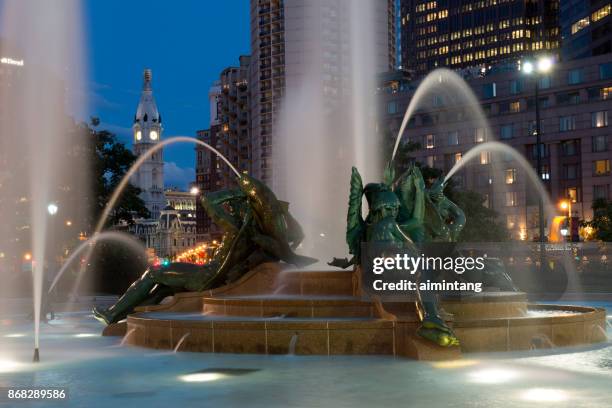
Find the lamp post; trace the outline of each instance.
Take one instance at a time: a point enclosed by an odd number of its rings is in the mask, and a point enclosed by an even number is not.
[[[568,234],[570,238],[568,239],[573,242],[572,233],[572,215],[571,204],[571,200],[565,200],[561,202],[559,206],[563,211],[567,211],[568,228],[569,234]]]
[[[552,67],[553,63],[551,58],[547,57],[541,57],[535,62],[527,61],[519,67],[523,73],[530,75],[534,72],[535,92],[535,107],[536,121],[535,125],[536,139],[536,163],[538,178],[542,179],[542,154],[541,131],[540,116],[539,87],[540,75],[548,72]],[[539,228],[539,242],[540,274],[544,269],[544,244],[545,240],[544,227],[544,209],[543,198],[540,194],[538,202]]]
[[[548,57],[540,57],[535,64],[533,62],[529,61],[524,62],[520,67],[521,71],[528,75],[535,74],[535,113],[536,117],[535,122],[536,144],[536,164],[538,177],[542,179],[542,149],[541,134],[540,113],[539,90],[539,85],[540,75],[548,72],[552,69],[553,63],[552,59]],[[539,226],[539,240],[541,243],[545,242],[544,221],[544,208],[543,199],[540,195],[538,202]]]

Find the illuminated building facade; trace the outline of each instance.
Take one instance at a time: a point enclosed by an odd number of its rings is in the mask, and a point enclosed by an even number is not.
[[[166,206],[160,212],[159,218],[153,219],[139,219],[128,229],[141,240],[147,248],[153,249],[156,256],[171,259],[188,249],[196,246],[196,198],[194,194],[176,189],[165,189]]]
[[[555,205],[564,200],[570,200],[573,218],[588,220],[592,218],[592,206],[594,199],[612,199],[612,139],[609,122],[611,113],[612,87],[612,53],[599,56],[556,64],[551,72],[539,80],[540,94],[542,149],[543,162],[541,178]],[[407,155],[420,163],[448,172],[472,148],[485,141],[499,141],[511,146],[524,156],[535,169],[536,155],[534,80],[521,74],[513,63],[492,70],[485,76],[475,75],[468,77],[467,81],[481,103],[490,125],[490,130],[472,125],[463,107],[445,106],[444,96],[432,95],[438,102],[430,109],[419,112],[409,124],[403,139],[418,143],[421,147]],[[483,152],[453,177],[459,186],[481,193],[486,199],[485,204],[497,211],[506,223],[514,238],[532,240],[538,236],[538,196],[518,162],[508,155]],[[393,136],[397,135],[405,110],[418,84],[397,77],[387,77],[387,83],[379,87],[383,110],[380,115],[380,130]]]
[[[151,84],[152,78],[152,73],[150,69],[145,69],[143,76],[143,88],[132,127],[133,131],[133,151],[136,156],[140,156],[144,154],[161,140],[162,134],[162,120],[155,101]],[[165,205],[163,167],[163,149],[160,149],[145,161],[138,169],[131,180],[133,184],[141,190],[140,195],[150,213],[151,219],[157,219]]]
[[[515,61],[526,55],[536,52],[558,50],[560,43],[560,38],[558,18],[559,10],[559,0],[535,0],[521,1],[499,0],[400,0],[401,67],[412,71],[417,77],[422,76],[439,67],[447,67],[454,70],[470,67],[479,67],[492,65],[506,61]]]
[[[238,66],[228,67],[220,73],[219,80],[214,83],[209,92],[210,109],[210,129],[197,131],[197,137],[215,148],[229,160],[240,172],[251,172],[251,149],[250,126],[249,97],[249,72],[251,60],[250,56],[240,56]],[[196,185],[200,193],[229,189],[236,186],[236,176],[230,168],[219,158],[207,149],[201,146],[196,146]],[[199,241],[203,241],[221,237],[221,232],[212,223],[200,205],[198,199],[196,214]]]
[[[566,60],[595,56],[612,52],[612,20],[610,16],[612,12],[612,5],[610,1],[569,0],[561,2],[560,21],[562,41],[562,58]]]
[[[130,231],[142,241],[146,247],[154,250],[155,255],[161,258],[173,259],[178,255],[189,249],[196,246],[196,222],[194,217],[189,217],[183,216],[182,211],[176,209],[170,206],[167,206],[160,211],[160,216],[154,220],[140,220],[130,227]]]

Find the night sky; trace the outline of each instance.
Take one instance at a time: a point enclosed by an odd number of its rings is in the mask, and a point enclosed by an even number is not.
[[[85,5],[85,31],[88,47],[86,59],[89,73],[88,92],[91,115],[99,117],[102,122],[101,127],[116,133],[122,141],[131,144],[131,126],[141,90],[143,68],[151,68],[153,72],[153,90],[163,121],[165,138],[174,135],[195,136],[195,131],[209,126],[208,89],[224,67],[238,64],[238,56],[250,52],[249,0],[184,0],[172,2],[165,0],[86,0]],[[193,145],[186,144],[171,146],[165,149],[165,184],[184,187],[195,178]]]

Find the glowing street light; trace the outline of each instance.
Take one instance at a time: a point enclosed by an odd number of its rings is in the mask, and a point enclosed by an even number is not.
[[[54,215],[57,213],[59,208],[58,208],[57,204],[53,203],[49,203],[51,204],[48,204],[47,209],[48,213],[53,216]]]
[[[550,71],[553,65],[553,60],[549,57],[543,57],[538,60],[537,67],[538,65],[538,71],[542,73],[545,73]]]
[[[199,193],[199,188],[195,186],[192,186],[190,190],[190,194],[194,195],[198,195]]]
[[[523,62],[521,70],[526,74],[530,74],[532,73],[534,68],[533,63],[532,63],[528,61],[524,63]]]
[[[70,220],[66,220],[65,225],[68,226],[72,226],[72,221]]]
[[[563,236],[567,236],[571,234],[572,228],[572,213],[571,204],[572,204],[571,200],[564,200],[559,203],[560,210],[567,211],[567,213],[566,217],[568,221],[568,228],[565,229],[565,233],[564,235],[563,230],[561,230],[561,232]],[[571,238],[569,239],[573,241],[573,237],[569,237]]]
[[[23,257],[25,261],[31,261],[32,259],[32,254],[28,252],[26,253],[25,253]]]

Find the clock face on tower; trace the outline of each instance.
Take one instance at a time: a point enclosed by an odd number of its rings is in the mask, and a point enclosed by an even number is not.
[[[149,136],[151,140],[156,140],[158,139],[158,135],[157,131],[153,130],[151,132],[150,130]]]
[[[139,141],[142,139],[142,132],[139,130],[135,132],[135,138],[138,142]]]

